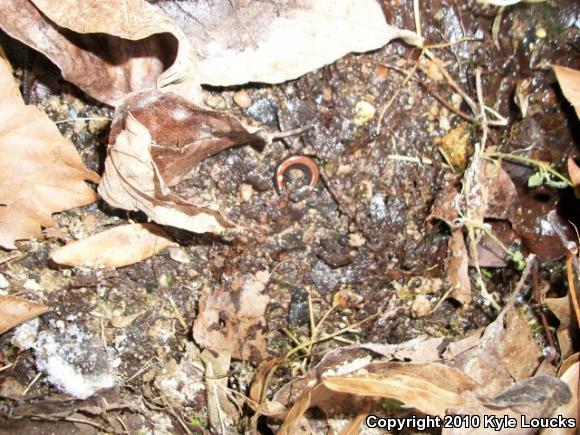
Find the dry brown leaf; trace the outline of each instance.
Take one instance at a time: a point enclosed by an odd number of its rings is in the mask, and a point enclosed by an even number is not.
[[[580,71],[562,66],[554,65],[553,68],[563,93],[566,98],[575,109],[577,115],[580,119]]]
[[[264,314],[270,299],[268,295],[263,293],[270,274],[266,271],[260,271],[253,275],[246,275],[240,289],[218,289],[211,293],[202,295],[200,302],[200,313],[194,322],[193,331],[193,337],[199,346],[217,351],[229,350],[233,357],[248,360],[253,363],[258,363],[267,357],[266,345],[263,330],[265,326]]]
[[[339,435],[358,435],[364,423],[366,418],[370,412],[370,407],[366,407],[368,408],[362,410],[340,433]]]
[[[413,45],[421,45],[422,39],[412,32],[398,29],[387,24],[379,3],[374,0],[351,0],[347,1],[321,0],[289,0],[270,2],[247,0],[232,2],[227,0],[163,1],[156,3],[182,27],[199,54],[199,73],[201,83],[220,86],[227,86],[252,82],[280,83],[300,76],[334,61],[350,52],[364,52],[379,48],[395,38],[402,38]]]
[[[542,352],[531,331],[528,322],[514,305],[510,302],[491,325],[487,327],[476,346],[461,353],[451,360],[448,364],[460,369],[480,384],[483,392],[487,395],[497,394],[512,384],[514,380],[519,381],[533,375],[542,360]]]
[[[286,418],[277,433],[281,435],[291,435],[297,432],[297,430],[305,413],[311,405],[311,397],[312,393],[317,387],[312,387],[308,386],[302,393],[289,411]]]
[[[121,267],[137,263],[154,255],[172,244],[172,240],[162,227],[151,223],[144,224],[133,224],[123,225],[101,232],[86,239],[73,242],[55,250],[51,255],[52,260],[58,264],[76,267]]]
[[[580,168],[576,163],[572,157],[569,157],[567,163],[567,167],[569,176],[573,186],[577,188],[580,187]]]
[[[580,416],[578,404],[580,380],[579,378],[580,368],[580,354],[576,354],[569,357],[562,365],[566,367],[559,376],[561,380],[567,384],[572,394],[572,399],[567,404],[559,406],[552,414],[551,417],[559,418],[558,416],[565,418],[575,419],[578,425],[578,423]],[[546,429],[541,432],[541,435],[572,435],[577,433],[578,428],[558,428],[556,429]]]
[[[574,324],[572,315],[573,309],[570,295],[558,298],[546,298],[545,302],[550,310],[558,319],[560,323],[556,331],[556,335],[558,340],[558,344],[562,359],[567,358],[573,352],[574,346],[574,337],[577,336],[576,325]]]
[[[152,88],[173,90],[195,101],[199,100],[199,87],[194,81],[196,59],[194,52],[184,34],[164,12],[142,0],[87,0],[80,2],[73,0],[5,0],[0,18],[0,27],[8,34],[44,54],[61,69],[64,78],[80,87],[91,96],[115,107],[129,92]]]
[[[477,386],[473,380],[457,369],[436,363],[417,364],[411,363],[395,363],[388,362],[371,364],[364,369],[360,374],[352,374],[347,377],[338,377],[326,376],[322,378],[323,385],[332,391],[350,394],[356,396],[364,396],[396,399],[426,414],[444,416],[447,409],[472,405],[478,403],[473,392]]]
[[[448,279],[451,289],[449,296],[465,306],[469,304],[472,300],[471,289],[471,284],[469,276],[469,258],[462,229],[454,229],[449,240],[448,249],[447,262],[446,266]]]
[[[97,199],[94,191],[86,184],[85,180],[96,182],[100,179],[97,174],[86,169],[78,153],[72,144],[63,138],[57,128],[47,116],[35,107],[25,105],[6,61],[0,58],[0,246],[9,249],[15,249],[15,241],[41,236],[41,228],[53,225],[51,214],[71,208],[88,204]]]
[[[219,212],[208,207],[198,206],[182,199],[168,188],[178,183],[199,162],[210,155],[232,146],[251,142],[265,143],[260,135],[251,133],[234,117],[226,113],[206,110],[194,105],[187,100],[175,94],[150,91],[131,96],[117,111],[111,128],[110,143],[103,177],[98,190],[102,197],[114,207],[132,210],[141,210],[155,222],[180,228],[199,233],[209,232],[220,233],[229,225]]]
[[[50,310],[44,305],[39,303],[28,301],[22,298],[14,296],[0,296],[0,334],[1,334],[26,321],[34,318]]]

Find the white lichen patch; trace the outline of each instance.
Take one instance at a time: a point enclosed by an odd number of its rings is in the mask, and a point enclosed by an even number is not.
[[[98,337],[80,330],[76,325],[61,327],[59,331],[43,331],[38,334],[35,342],[28,347],[34,349],[36,356],[36,366],[39,371],[44,372],[49,383],[61,391],[83,400],[101,389],[116,385],[117,379],[113,372],[112,364]]]
[[[39,323],[39,319],[36,318],[23,323],[14,330],[14,333],[11,341],[13,345],[21,349],[29,349],[33,347],[38,334]]]

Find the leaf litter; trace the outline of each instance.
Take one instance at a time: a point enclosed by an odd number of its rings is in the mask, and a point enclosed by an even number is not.
[[[41,236],[41,226],[48,227],[53,225],[51,214],[71,208],[92,203],[96,198],[94,191],[85,181],[98,182],[99,176],[85,167],[78,153],[72,144],[63,138],[56,127],[45,114],[34,107],[25,105],[13,77],[7,61],[0,57],[0,113],[0,246],[9,249],[16,249],[14,241]]]
[[[449,122],[450,113],[463,115],[455,97],[433,97],[446,108],[429,111],[430,123],[438,119],[444,161],[457,144],[450,167],[468,167],[461,192],[458,187],[459,176],[451,177],[430,211],[422,207],[439,237],[423,240],[440,254],[429,256],[421,246],[415,213],[419,199],[430,205],[435,198],[415,181],[414,195],[386,188],[393,167],[409,178],[412,173],[403,165],[420,164],[424,178],[442,175],[430,172],[441,160],[403,155],[406,138],[389,155],[389,162],[374,159],[386,145],[381,127],[397,130],[405,123],[385,105],[373,136],[368,129],[379,101],[371,89],[389,75],[376,69],[354,95],[342,91],[335,76],[345,64],[357,73],[355,56],[275,89],[276,96],[269,95],[269,87],[211,91],[224,97],[202,99],[209,106],[229,109],[237,115],[201,107],[199,83],[226,85],[254,82],[277,83],[298,77],[350,53],[376,49],[395,37],[420,46],[422,3],[416,2],[413,12],[417,33],[399,30],[386,24],[377,2],[362,0],[332,7],[334,14],[318,13],[329,8],[328,2],[314,0],[259,4],[255,2],[182,2],[124,2],[128,16],[97,3],[57,5],[39,0],[19,3],[11,1],[12,15],[18,8],[22,21],[3,20],[0,28],[45,54],[62,69],[63,76],[97,99],[116,107],[99,194],[111,205],[154,223],[123,225],[87,238],[66,214],[57,218],[65,226],[57,239],[79,239],[52,253],[52,260],[74,268],[55,272],[75,278],[66,287],[71,294],[95,286],[97,298],[90,298],[95,319],[81,319],[95,332],[93,345],[109,370],[119,366],[127,341],[146,333],[148,340],[139,346],[149,359],[143,365],[119,368],[139,383],[149,416],[133,423],[191,433],[207,426],[219,434],[242,429],[243,402],[256,412],[250,424],[255,431],[261,422],[282,433],[319,433],[331,427],[344,433],[358,433],[368,413],[404,415],[492,414],[498,416],[573,416],[578,361],[565,360],[558,380],[553,359],[559,349],[562,359],[572,355],[577,325],[571,319],[576,308],[577,251],[564,224],[550,222],[537,232],[537,222],[526,214],[530,196],[575,183],[575,159],[566,151],[559,163],[568,162],[570,182],[553,167],[554,156],[537,158],[527,148],[508,153],[524,129],[511,128],[509,141],[489,127],[506,124],[499,96],[496,110],[484,104],[492,95],[482,88],[481,70],[475,69],[477,104],[453,79],[432,50],[421,47],[431,66],[410,69],[402,88],[414,72],[436,83],[446,79],[474,114],[467,119],[480,124],[462,128],[458,137],[443,134],[457,125]],[[288,125],[285,111],[300,111],[290,123],[305,135],[286,144],[291,150],[314,154],[325,184],[304,199],[274,197],[254,170],[262,160],[270,168],[286,154],[272,139],[289,134],[268,132],[276,123]],[[392,332],[402,317],[426,322],[452,311],[448,298],[458,301],[466,315],[472,315],[474,306],[482,306],[488,320],[469,323],[464,330],[495,320],[484,329],[437,338],[421,336],[408,342]],[[523,254],[531,251],[549,262],[565,255],[572,305],[559,297],[545,300],[559,322],[557,350],[553,346],[542,299],[555,280],[539,279],[533,255],[524,265]],[[199,174],[217,181],[218,191],[228,194],[229,182],[243,182],[242,206],[229,207],[179,195]],[[422,315],[406,314],[402,290],[389,300],[383,290],[369,317],[367,301],[353,297],[375,284],[358,268],[362,257],[383,288],[404,289],[413,296],[412,313],[419,298],[427,308]],[[81,414],[43,415],[106,431],[129,431],[130,419],[144,412],[133,409],[87,422]],[[538,81],[514,88],[522,120],[509,120],[513,127],[533,122],[540,102]],[[302,309],[296,331],[282,328],[295,348],[282,350],[271,346],[281,321],[271,314],[288,306]],[[139,286],[126,289],[138,303],[156,303],[156,310],[125,309],[128,298],[118,298],[119,289],[134,282]],[[251,154],[253,167],[241,178],[231,164],[241,153]],[[306,217],[322,211],[329,226],[320,233],[313,232]],[[50,383],[63,391],[80,392],[40,364]],[[447,279],[444,285],[425,285],[434,266],[444,267]],[[262,365],[252,389],[239,361]],[[327,195],[347,222],[338,223],[316,196]],[[499,274],[527,266],[511,296],[507,290],[517,273],[499,280]],[[565,96],[574,104],[574,90],[554,68]],[[154,255],[172,243],[167,231],[185,252]],[[339,183],[344,175],[354,178],[356,196]],[[467,53],[461,43],[449,45],[457,61]],[[229,227],[252,233],[253,242],[242,234],[230,241]],[[329,320],[358,318],[358,322],[331,328]],[[239,224],[244,212],[253,217],[254,231]],[[292,373],[292,380],[282,387],[274,372]],[[349,344],[319,357],[333,340]],[[426,255],[422,265],[407,255],[413,249]],[[399,43],[389,52],[396,58],[410,48]],[[190,277],[174,284],[170,268]],[[326,133],[345,141],[328,147]],[[248,115],[269,126],[249,127]],[[400,89],[392,99],[406,101],[407,89]],[[376,342],[360,343],[369,333],[381,336]],[[411,284],[418,273],[426,275],[416,290]],[[403,28],[408,14],[389,20]],[[46,29],[53,39],[38,38],[38,28]],[[478,428],[468,431],[446,430],[442,433],[484,433]],[[60,341],[59,335],[40,333],[44,340]],[[466,33],[460,10],[455,27]],[[280,51],[281,39],[291,39],[294,44]],[[53,328],[68,332],[61,322],[48,321]],[[74,334],[65,333],[68,347],[74,348]],[[371,180],[360,178],[361,160]],[[179,230],[223,235],[192,236]],[[26,284],[26,291],[42,291],[43,286]],[[499,308],[501,294],[506,304],[496,317],[493,308]],[[504,12],[510,20],[526,9]],[[550,198],[539,215],[556,206]],[[541,246],[556,237],[557,248]],[[304,304],[295,296],[298,290],[307,295]],[[318,256],[318,264],[308,264],[308,255]],[[148,279],[154,280],[155,295],[150,295]],[[243,144],[263,147],[257,154]],[[365,107],[365,122],[360,122],[360,107]],[[332,122],[343,123],[339,136]],[[283,225],[262,225],[275,218]],[[26,388],[35,388],[40,372]],[[208,409],[200,419],[193,410]],[[471,293],[475,281],[482,295]],[[108,309],[114,299],[122,308]],[[263,243],[274,249],[264,255]],[[487,293],[484,279],[496,294]],[[402,226],[397,210],[405,212]],[[291,185],[299,176],[290,172]],[[496,31],[495,45],[503,43]],[[501,268],[498,275],[486,268]],[[189,324],[195,344],[189,341]],[[285,353],[287,358],[267,359]],[[89,74],[79,74],[79,64]],[[367,33],[359,39],[356,29]]]

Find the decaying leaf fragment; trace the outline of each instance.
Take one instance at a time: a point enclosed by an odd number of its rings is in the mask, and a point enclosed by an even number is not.
[[[50,310],[43,304],[32,302],[16,296],[0,296],[0,334],[1,334],[26,321],[34,318]]]
[[[137,263],[154,255],[172,244],[171,238],[160,226],[149,223],[147,224],[131,224],[119,226],[102,232],[85,239],[70,243],[58,249],[51,254],[52,260],[59,264],[77,267],[121,267]]]
[[[25,105],[6,61],[0,57],[0,246],[9,249],[15,249],[14,241],[41,236],[41,226],[48,227],[53,224],[51,214],[93,202],[96,198],[94,191],[84,181],[98,182],[98,175],[86,169],[78,153],[72,144],[63,138],[57,128],[47,116],[35,107]]]
[[[211,232],[220,234],[229,225],[219,212],[208,207],[198,206],[182,199],[168,188],[178,183],[194,166],[208,156],[235,145],[265,142],[260,135],[249,132],[237,118],[226,113],[202,109],[176,94],[150,91],[134,95],[118,108],[111,128],[110,141],[104,174],[98,190],[102,197],[112,206],[129,210],[141,210],[157,223],[177,227],[198,233]]]
[[[88,0],[80,2],[73,0],[5,0],[2,5],[3,10],[0,16],[0,27],[9,35],[44,54],[61,69],[64,78],[78,86],[91,96],[114,107],[130,92],[151,88],[172,89],[193,100],[198,100],[199,87],[194,80],[195,72],[195,54],[182,31],[162,11],[142,0]]]
[[[452,232],[448,245],[448,254],[446,262],[447,274],[451,289],[449,296],[463,305],[468,305],[471,301],[472,297],[471,292],[471,285],[468,268],[469,264],[469,258],[462,229],[455,229]]]
[[[199,54],[199,73],[201,83],[219,86],[228,86],[251,82],[278,83],[293,79],[332,62],[351,52],[362,52],[378,49],[393,39],[402,38],[414,45],[420,45],[423,40],[411,31],[398,29],[387,24],[380,6],[376,0],[352,0],[346,1],[324,0],[300,0],[266,1],[244,0],[234,2],[227,0],[198,0],[174,1],[162,0],[156,3],[180,25]]]
[[[263,293],[270,274],[266,271],[260,271],[253,275],[246,275],[242,282],[234,283],[233,289],[219,289],[209,294],[203,294],[200,303],[200,313],[193,324],[193,337],[198,345],[216,351],[229,350],[234,358],[239,358],[257,363],[267,357],[266,345],[264,331],[265,321],[264,314],[270,299],[268,295]]]

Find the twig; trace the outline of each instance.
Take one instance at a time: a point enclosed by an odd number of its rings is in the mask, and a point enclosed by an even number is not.
[[[413,0],[413,4],[414,16],[416,31],[417,35],[420,37],[422,36],[421,29],[420,9],[419,0]]]
[[[387,111],[400,94],[401,91],[414,74],[416,71],[423,56],[426,51],[424,48],[420,53],[420,54],[412,69],[408,71],[406,76],[403,81],[397,89],[395,93],[383,107],[378,117],[375,129],[376,129],[376,134],[379,134],[382,122],[385,115]]]
[[[106,120],[110,121],[113,119],[109,117],[99,116],[97,117],[85,117],[69,118],[61,120],[56,121],[54,122],[55,124],[59,124],[78,121],[82,121],[101,120]]]
[[[168,296],[168,300],[169,300],[173,310],[179,322],[185,331],[188,331],[188,326],[185,320],[175,302],[171,296]]]
[[[537,262],[534,262],[534,266],[532,270],[532,277],[533,293],[536,304],[538,308],[538,311],[546,337],[547,343],[548,341],[549,351],[548,360],[551,362],[555,360],[558,356],[552,334],[550,330],[545,312],[545,309],[543,297],[539,287],[539,280],[538,275],[539,275]]]
[[[469,239],[469,249],[477,274],[477,282],[483,298],[491,304],[495,309],[499,311],[500,307],[493,297],[487,290],[480,267],[477,249],[479,237],[476,233],[476,228],[483,226],[482,217],[475,218],[473,214],[477,206],[477,202],[473,202],[471,198],[477,196],[476,190],[478,183],[478,173],[481,167],[481,160],[483,151],[487,142],[488,130],[488,122],[486,113],[484,106],[481,79],[481,68],[476,68],[476,88],[479,105],[479,114],[481,118],[482,135],[480,142],[476,142],[474,148],[475,148],[470,165],[464,175],[462,192],[465,203],[466,226]]]
[[[21,396],[25,396],[30,390],[35,383],[39,380],[42,375],[42,374],[40,371],[28,385],[25,389],[21,394]]]

